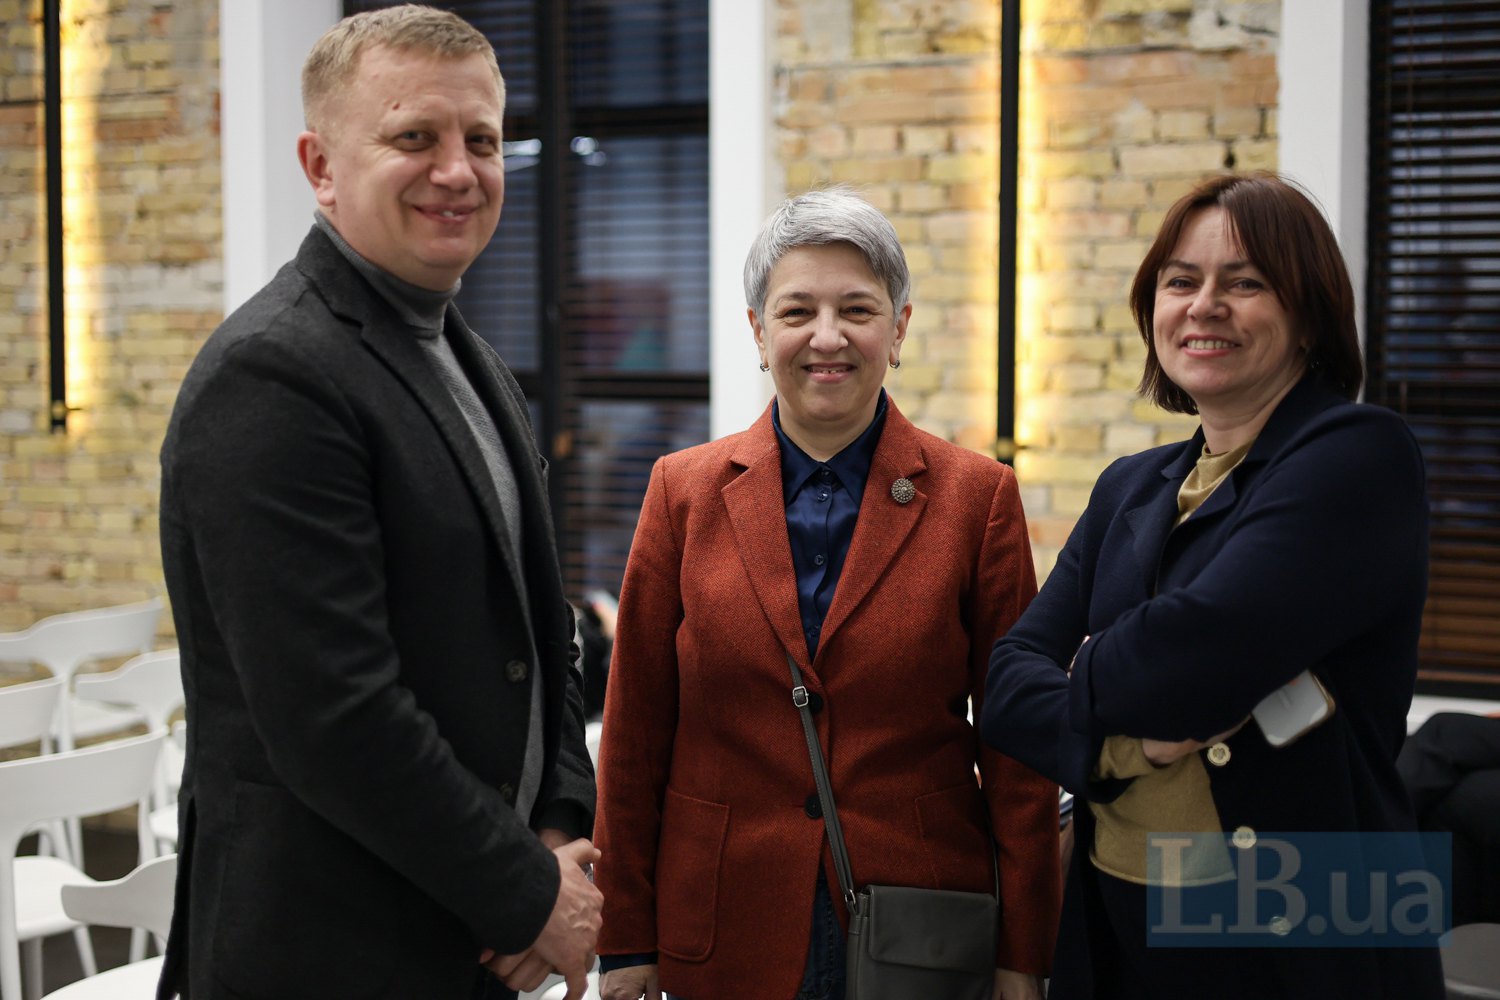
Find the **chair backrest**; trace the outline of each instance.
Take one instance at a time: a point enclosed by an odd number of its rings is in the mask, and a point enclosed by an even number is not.
[[[92,746],[83,749],[0,763],[0,863],[8,863],[17,842],[29,827],[44,820],[95,815],[149,799],[157,760],[166,732],[158,731],[146,735]]]
[[[57,704],[66,683],[60,678],[54,677],[39,681],[0,687],[0,747],[9,747],[41,740],[50,732]]]
[[[68,917],[86,924],[115,927],[144,928],[163,939],[168,936],[173,908],[177,855],[171,854],[144,863],[121,879],[84,885],[64,885],[61,890],[62,906]]]
[[[19,632],[0,634],[0,662],[42,663],[56,676],[69,679],[80,665],[93,659],[148,651],[153,643],[157,624],[164,606],[161,599],[154,598],[148,601],[50,616]]]
[[[170,714],[183,705],[185,699],[180,670],[180,655],[176,648],[137,655],[114,671],[80,675],[75,679],[74,692],[80,698],[129,705],[144,714],[149,729],[166,728]]]

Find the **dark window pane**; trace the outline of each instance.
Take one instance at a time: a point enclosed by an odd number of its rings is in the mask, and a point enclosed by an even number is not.
[[[703,0],[571,0],[569,32],[572,60],[571,84],[574,103],[580,107],[645,107],[655,105],[706,103],[708,91],[708,10]]]
[[[572,594],[598,587],[617,594],[652,466],[659,456],[705,441],[708,435],[708,407],[706,402],[681,403],[586,401],[577,404],[572,415],[578,429],[578,457],[568,465],[563,499],[572,516],[572,543],[564,554],[563,574]]]
[[[700,372],[708,370],[708,231],[703,223],[708,213],[707,138],[691,136],[615,137],[598,142],[597,150],[574,161],[572,201],[577,213],[579,237],[571,251],[572,280],[565,291],[564,308],[569,334],[565,364],[584,370]]]
[[[1445,0],[1380,0],[1372,7],[1369,301],[1369,399],[1397,408],[1408,420],[1425,452],[1432,509],[1431,576],[1422,643],[1423,682],[1493,690],[1500,682],[1500,432],[1500,14],[1492,4]]]
[[[464,277],[457,303],[468,324],[491,344],[511,368],[520,371],[537,371],[540,367],[539,330],[538,171],[533,163],[525,163],[520,170],[514,167],[519,157],[507,156],[505,204],[495,237]]]

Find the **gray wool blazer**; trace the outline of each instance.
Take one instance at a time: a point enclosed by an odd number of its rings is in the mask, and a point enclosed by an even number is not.
[[[584,739],[576,648],[556,558],[542,459],[536,451],[521,391],[499,358],[449,310],[452,345],[515,459],[524,512],[524,559],[509,553],[498,498],[471,431],[410,332],[322,233],[314,228],[291,263],[209,337],[182,385],[162,451],[161,541],[186,684],[189,747],[181,801],[180,875],[162,989],[195,997],[472,997],[481,947],[515,953],[533,942],[549,915],[560,877],[553,857],[512,809],[526,745],[531,684],[545,685],[544,781],[532,821],[585,836],[591,829],[595,786]]]

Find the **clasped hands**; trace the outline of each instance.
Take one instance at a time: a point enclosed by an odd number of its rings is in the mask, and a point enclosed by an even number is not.
[[[602,895],[586,873],[586,868],[599,860],[600,852],[585,838],[570,840],[560,831],[549,829],[538,832],[538,836],[557,858],[561,877],[557,900],[541,933],[529,948],[519,954],[499,955],[486,948],[479,961],[506,984],[507,988],[521,992],[535,990],[554,970],[562,975],[567,982],[567,1000],[582,1000],[587,990],[587,974],[594,964],[596,943],[602,924]]]

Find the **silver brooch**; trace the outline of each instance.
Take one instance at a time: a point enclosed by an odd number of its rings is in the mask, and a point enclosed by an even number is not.
[[[916,495],[916,489],[910,479],[903,477],[893,481],[890,491],[892,497],[898,504],[908,504]]]

